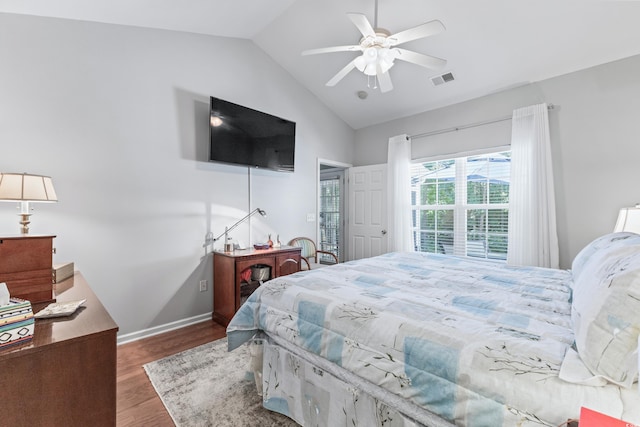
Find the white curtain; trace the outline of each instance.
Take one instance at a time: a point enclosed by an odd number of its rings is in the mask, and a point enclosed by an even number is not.
[[[387,215],[388,225],[388,251],[413,251],[411,220],[411,194],[410,175],[411,153],[411,141],[408,135],[403,134],[389,138],[387,171],[388,199]]]
[[[507,264],[559,268],[559,255],[556,222],[555,203],[547,103],[514,110],[512,120],[512,135],[511,150],[512,154],[509,213],[508,247]]]

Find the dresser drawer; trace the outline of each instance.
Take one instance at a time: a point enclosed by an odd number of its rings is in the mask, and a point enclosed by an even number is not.
[[[21,236],[19,237],[0,237],[0,282],[6,282],[11,296],[28,300],[33,303],[50,301],[54,300],[53,293],[52,262],[53,240],[54,236]]]
[[[52,237],[45,238],[33,237],[27,237],[23,238],[0,238],[0,274],[51,268],[52,264]]]

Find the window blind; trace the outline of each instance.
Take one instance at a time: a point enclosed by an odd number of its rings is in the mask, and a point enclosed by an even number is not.
[[[425,162],[412,163],[411,170],[413,236],[414,246],[417,251],[506,260],[507,249],[509,187],[511,158],[509,150],[492,153]]]

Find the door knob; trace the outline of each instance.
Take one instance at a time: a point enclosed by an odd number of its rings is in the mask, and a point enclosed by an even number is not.
[[[387,233],[387,231],[385,230],[383,230],[381,231],[382,235],[386,235]]]

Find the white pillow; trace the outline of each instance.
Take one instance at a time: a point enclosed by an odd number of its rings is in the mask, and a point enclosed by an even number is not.
[[[640,329],[640,235],[632,233],[612,233],[594,240],[577,255],[572,265],[573,279],[572,323],[575,335],[576,347],[581,359],[594,375],[601,375],[611,382],[627,387],[631,386],[638,374],[637,352]]]

